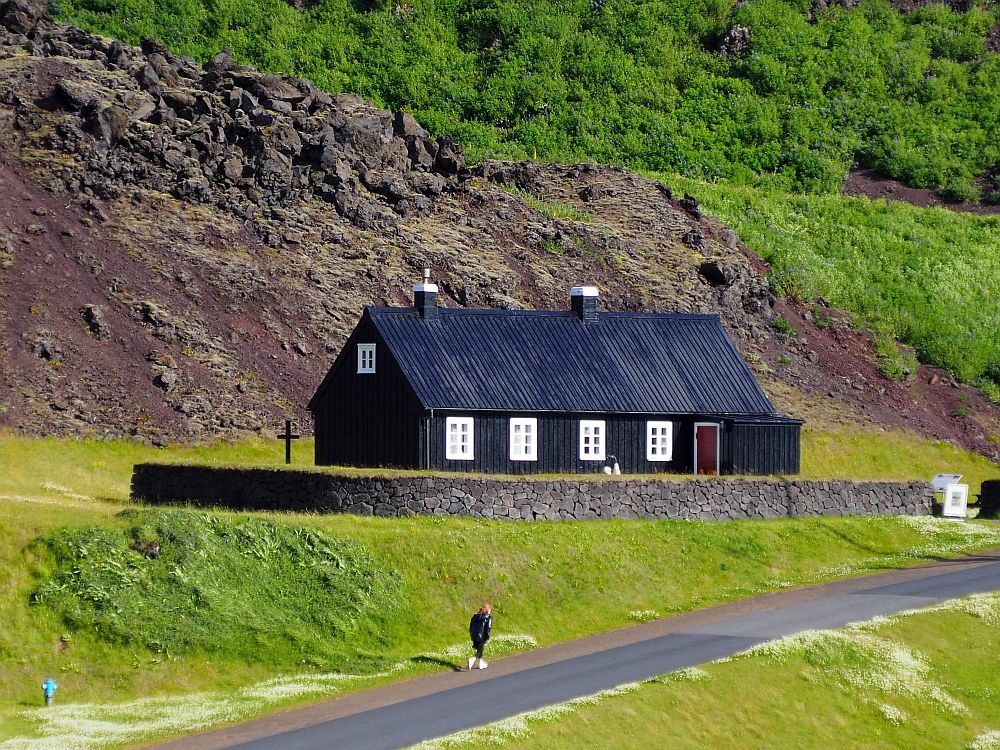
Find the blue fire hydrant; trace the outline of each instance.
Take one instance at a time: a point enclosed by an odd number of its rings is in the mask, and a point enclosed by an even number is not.
[[[45,700],[45,706],[53,705],[55,692],[57,688],[57,684],[54,679],[48,678],[42,683],[42,687]]]

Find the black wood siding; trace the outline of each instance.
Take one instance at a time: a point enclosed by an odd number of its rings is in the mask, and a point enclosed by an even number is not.
[[[387,346],[367,319],[363,319],[348,341],[334,365],[328,386],[319,399],[312,405],[315,425],[315,461],[317,465],[412,468],[419,468],[419,433],[421,407]],[[376,372],[372,374],[357,374],[357,343],[376,343]]]
[[[690,419],[655,416],[569,414],[565,415],[491,412],[436,412],[432,418],[426,418],[422,432],[421,454],[425,457],[422,466],[436,469],[504,474],[561,473],[600,473],[605,465],[611,465],[611,461],[580,461],[579,456],[579,422],[583,419],[603,419],[606,426],[606,454],[616,458],[624,474],[636,474],[691,471],[693,464],[693,433]],[[513,417],[535,417],[538,421],[538,436],[537,461],[511,461],[509,457],[509,420]],[[453,416],[474,418],[473,460],[446,460],[446,419]],[[646,424],[648,420],[673,422],[673,460],[668,462],[650,462],[646,460]]]
[[[795,422],[767,424],[749,424],[733,423],[727,431],[728,459],[724,469],[729,473],[756,475],[787,474],[798,474],[800,470],[800,437],[801,425]]]

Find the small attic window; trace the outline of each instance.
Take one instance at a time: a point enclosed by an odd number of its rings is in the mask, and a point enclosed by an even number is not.
[[[375,361],[376,345],[373,343],[357,344],[358,361],[357,370],[359,374],[376,372],[376,359]]]

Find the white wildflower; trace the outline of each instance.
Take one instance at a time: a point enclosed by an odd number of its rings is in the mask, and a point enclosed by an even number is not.
[[[626,694],[638,689],[638,683],[627,683],[614,688],[520,714],[495,722],[423,742],[414,746],[412,750],[439,750],[473,744],[499,746],[511,741],[528,738],[531,733],[530,724],[551,721],[571,713],[574,709],[584,706],[594,705],[608,698]]]
[[[896,726],[901,726],[909,720],[909,715],[894,706],[886,704],[880,704],[879,709],[888,722]]]
[[[489,650],[496,655],[506,654],[538,648],[537,640],[528,634],[503,634],[491,638],[489,642]],[[462,661],[468,656],[471,650],[471,646],[465,643],[450,646],[439,652],[427,652],[418,654],[416,658],[435,658],[447,661],[457,660]]]
[[[58,494],[71,499],[80,500],[95,500],[92,496],[77,493],[63,486],[55,484],[51,482],[45,482],[42,486],[43,488],[57,493]]]
[[[656,610],[634,610],[629,612],[627,618],[632,621],[639,622],[646,622],[658,619],[662,616]]]
[[[694,682],[704,680],[710,677],[709,673],[698,667],[687,667],[665,674],[651,678],[648,682],[663,684],[668,684],[678,682]]]
[[[1000,750],[1000,731],[994,730],[978,736],[967,746],[969,750]]]
[[[38,737],[17,737],[0,742],[0,750],[91,750],[112,745],[136,744],[153,737],[207,729],[220,724],[231,723],[256,715],[284,700],[313,694],[332,696],[358,681],[387,677],[413,667],[412,660],[403,660],[377,674],[359,675],[333,673],[289,675],[266,680],[228,694],[207,693],[176,697],[144,699],[120,704],[64,704],[24,712],[20,715],[34,724]],[[489,643],[496,654],[537,648],[537,641],[528,634],[499,635]],[[451,646],[438,656],[463,659],[469,650],[467,646]]]
[[[807,631],[758,645],[730,658],[734,660],[750,657],[762,658],[774,662],[782,662],[793,657],[805,658],[828,675],[853,690],[876,690],[885,694],[928,699],[942,710],[955,714],[967,713],[967,708],[930,679],[930,668],[920,656],[911,650],[858,628],[841,631]]]
[[[986,592],[959,599],[947,600],[924,610],[925,611],[964,613],[982,620],[991,625],[1000,626],[1000,592]]]

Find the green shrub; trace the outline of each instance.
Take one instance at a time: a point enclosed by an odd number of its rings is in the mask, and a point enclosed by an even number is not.
[[[496,186],[508,193],[522,199],[549,219],[571,219],[575,221],[584,222],[592,221],[593,217],[588,213],[562,203],[540,199],[515,186],[497,184]]]
[[[1000,383],[988,377],[982,377],[979,381],[979,387],[987,397],[991,401],[995,404],[1000,405]]]
[[[826,309],[819,305],[813,305],[811,309],[811,313],[814,324],[821,329],[827,329],[833,324],[833,318],[824,310]]]
[[[956,166],[946,171],[944,178],[944,185],[941,191],[942,196],[949,200],[965,203],[976,203],[982,198],[981,190],[973,183],[973,177],[962,166]]]
[[[112,644],[142,646],[156,653],[209,653],[271,665],[378,666],[358,650],[377,643],[382,626],[397,614],[394,600],[401,584],[392,572],[381,568],[360,545],[333,538],[323,533],[251,517],[235,518],[181,511],[124,511],[130,527],[122,531],[98,528],[59,530],[39,539],[34,545],[50,554],[55,571],[34,592],[32,602],[57,612],[71,631],[90,631]]]
[[[780,316],[773,321],[773,327],[781,333],[791,337],[798,337],[798,332],[784,316]]]
[[[905,353],[901,351],[892,335],[884,331],[877,331],[872,334],[878,361],[877,367],[884,376],[895,381],[909,381],[915,377],[917,370],[917,360],[911,353]]]

